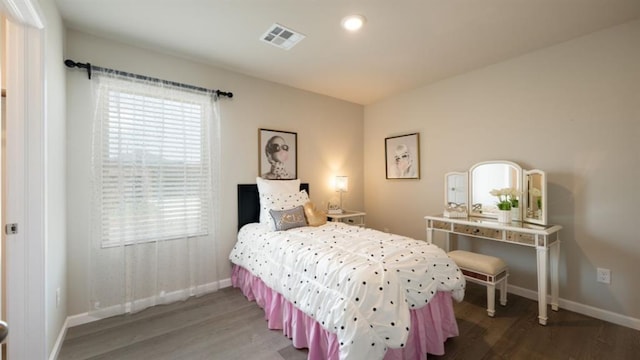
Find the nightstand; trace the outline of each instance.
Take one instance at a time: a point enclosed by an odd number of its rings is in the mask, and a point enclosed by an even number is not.
[[[328,214],[327,217],[330,221],[337,222],[342,222],[347,224],[354,225],[362,227],[365,227],[365,219],[366,213],[358,211],[345,210],[340,214]]]

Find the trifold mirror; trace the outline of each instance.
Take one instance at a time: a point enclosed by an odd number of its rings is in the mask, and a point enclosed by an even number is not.
[[[473,165],[468,172],[450,172],[445,174],[445,213],[456,214],[463,212],[465,215],[496,218],[499,210],[498,203],[500,199],[509,201],[512,220],[546,225],[547,219],[546,202],[546,177],[544,171],[538,170],[523,170],[520,165],[509,161],[487,161]],[[500,198],[495,194],[507,194]]]

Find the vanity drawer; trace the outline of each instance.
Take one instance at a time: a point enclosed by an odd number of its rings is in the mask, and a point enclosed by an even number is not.
[[[431,224],[433,228],[433,229],[449,231],[451,231],[451,223],[442,221],[433,220],[432,222],[431,220]]]
[[[502,231],[500,230],[494,229],[468,225],[454,224],[453,231],[456,233],[487,238],[501,240],[502,238]]]
[[[509,241],[528,245],[535,246],[535,236],[534,234],[522,233],[510,231],[506,231],[506,240]]]

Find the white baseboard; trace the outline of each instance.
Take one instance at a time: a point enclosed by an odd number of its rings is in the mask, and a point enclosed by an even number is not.
[[[58,356],[62,346],[62,344],[66,335],[68,327],[68,317],[63,324],[55,343],[50,354],[49,355],[49,360],[56,360]]]
[[[92,315],[88,312],[84,313],[78,314],[67,317],[65,332],[67,327],[68,328],[96,321],[104,318],[104,316],[98,316]],[[203,286],[205,290],[203,294],[211,293],[219,289],[225,288],[231,286],[231,278],[221,280],[217,283],[210,283]],[[178,291],[170,293],[164,294],[163,297],[167,303],[181,299],[176,295],[180,292]],[[121,307],[117,306],[116,307],[105,309],[100,313],[106,314],[113,313],[111,314],[116,315]],[[144,304],[148,302],[148,298],[135,301],[139,304]],[[131,304],[126,304],[125,307],[130,310]]]
[[[638,319],[601,309],[575,302],[559,298],[559,307],[571,311],[595,318],[615,324],[638,330],[640,330],[640,319]],[[508,292],[533,300],[537,301],[537,292],[524,288],[512,285],[508,285]],[[552,300],[549,294],[547,298],[548,303]]]
[[[231,280],[232,279],[228,278],[219,281],[219,287],[220,289],[230,287],[232,286]]]

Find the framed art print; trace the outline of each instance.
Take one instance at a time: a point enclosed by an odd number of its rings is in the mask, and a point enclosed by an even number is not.
[[[259,173],[262,178],[267,179],[297,179],[297,133],[284,131],[265,129],[259,129]]]
[[[386,179],[420,179],[419,144],[419,133],[410,134],[385,138]]]

